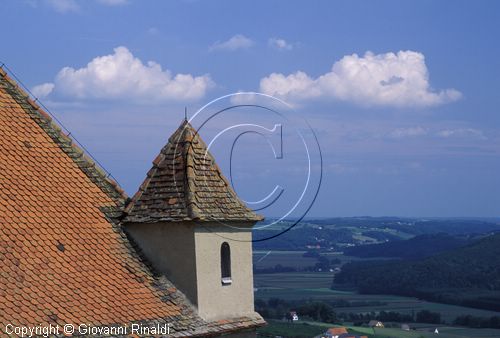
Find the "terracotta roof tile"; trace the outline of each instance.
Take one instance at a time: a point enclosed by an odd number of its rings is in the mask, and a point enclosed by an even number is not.
[[[161,221],[179,221],[184,220],[207,221],[256,221],[263,220],[262,216],[256,214],[245,205],[238,197],[222,173],[208,149],[196,130],[185,120],[170,138],[167,144],[153,161],[153,166],[139,189],[126,209],[127,215],[123,222],[130,222],[149,223]]]
[[[142,321],[158,321],[171,324],[178,336],[207,335],[207,332],[227,332],[225,328],[203,321],[184,297],[167,279],[154,276],[131,246],[116,219],[122,212],[126,197],[122,190],[97,169],[95,164],[63,134],[46,113],[39,109],[0,67],[0,310],[0,322],[27,325],[55,323],[86,323],[100,325],[115,323],[127,324]],[[233,321],[233,330],[263,325],[261,317]],[[0,325],[0,337],[5,335],[5,325]]]
[[[329,328],[326,332],[332,335],[339,335],[348,333],[347,329],[344,327],[336,327],[332,328]]]

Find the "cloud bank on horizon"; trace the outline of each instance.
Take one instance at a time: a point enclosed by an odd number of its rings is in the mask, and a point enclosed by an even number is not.
[[[396,53],[374,54],[368,51],[361,57],[356,54],[347,55],[334,63],[330,71],[316,78],[310,77],[307,73],[300,71],[287,75],[279,73],[273,73],[261,79],[260,84],[260,92],[279,97],[292,102],[300,102],[317,99],[333,99],[350,102],[363,106],[370,106],[375,105],[401,107],[419,107],[434,106],[455,101],[462,97],[462,93],[455,89],[433,90],[429,82],[429,75],[423,54],[415,51],[400,51]]]

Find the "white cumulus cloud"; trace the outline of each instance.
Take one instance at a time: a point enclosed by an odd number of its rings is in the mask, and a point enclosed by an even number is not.
[[[65,67],[59,71],[53,83],[45,83],[33,88],[34,92],[47,95],[53,93],[66,98],[87,99],[115,99],[132,100],[141,102],[179,100],[194,100],[203,97],[214,84],[209,75],[195,76],[188,74],[178,74],[174,75],[168,70],[164,70],[158,63],[150,61],[145,64],[131,53],[127,48],[122,46],[115,48],[113,54],[96,57],[84,67],[77,69],[70,67]]]
[[[280,38],[270,38],[268,41],[268,45],[279,50],[292,50],[293,48],[293,44],[289,43],[285,40]]]
[[[270,95],[278,96],[288,100],[294,101],[318,98],[329,98],[356,103],[365,106],[375,105],[401,107],[418,107],[433,106],[459,100],[463,94],[454,89],[434,90],[430,87],[428,71],[423,54],[415,51],[400,51],[396,53],[375,54],[367,52],[361,57],[356,54],[348,55],[334,63],[330,71],[316,78],[311,77],[302,71],[287,75],[276,73],[271,74],[260,81],[260,91]]]
[[[213,44],[210,48],[211,51],[222,50],[228,51],[232,51],[240,49],[246,49],[251,47],[255,44],[253,40],[241,34],[237,34],[232,37],[228,40],[222,42],[218,41]]]
[[[37,98],[43,98],[49,95],[53,90],[55,85],[52,83],[45,83],[38,85],[34,86],[31,90],[32,94]]]

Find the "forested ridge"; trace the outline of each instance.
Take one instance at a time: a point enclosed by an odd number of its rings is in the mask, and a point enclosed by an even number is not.
[[[361,258],[384,257],[390,257],[406,259],[410,259],[423,258],[470,244],[472,240],[470,236],[456,236],[443,233],[437,234],[426,234],[417,236],[408,240],[390,241],[382,243],[350,247],[344,249],[344,254]]]
[[[500,311],[500,234],[494,234],[474,242],[469,245],[415,261],[369,261],[345,264],[341,272],[335,276],[334,284],[346,284],[356,286],[361,293],[397,294],[415,296],[438,301],[449,302]]]

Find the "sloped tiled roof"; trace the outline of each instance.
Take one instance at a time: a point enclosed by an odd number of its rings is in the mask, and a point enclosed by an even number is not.
[[[256,221],[263,220],[262,216],[256,214],[245,205],[238,197],[224,176],[198,133],[186,119],[169,139],[167,144],[153,162],[153,167],[148,173],[145,180],[126,209],[127,215],[124,222],[141,222],[148,223],[162,221],[181,221],[185,220],[204,221]]]
[[[329,328],[327,331],[328,334],[333,335],[338,335],[348,333],[347,329],[344,327],[335,327],[333,328]]]
[[[154,323],[170,323],[175,337],[206,336],[262,325],[262,318],[237,318],[222,322],[204,322],[183,295],[164,277],[155,276],[138,255],[115,220],[122,213],[126,197],[116,184],[108,179],[71,141],[0,67],[0,324],[0,336],[5,336],[5,324],[24,325],[83,323],[94,325],[129,324],[133,322]]]

